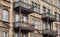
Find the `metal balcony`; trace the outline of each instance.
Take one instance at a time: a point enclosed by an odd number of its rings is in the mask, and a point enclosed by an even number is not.
[[[34,25],[27,23],[26,23],[22,21],[18,22],[15,22],[14,25],[14,29],[15,31],[19,31],[21,29],[23,31],[34,31]]]
[[[46,20],[52,21],[56,21],[55,16],[49,13],[43,13],[42,16],[43,19]]]
[[[57,31],[52,30],[48,29],[44,29],[42,30],[42,34],[44,34],[55,35],[57,34]]]
[[[21,11],[28,12],[28,13],[32,13],[34,10],[33,11],[34,7],[33,6],[25,2],[21,1],[16,1],[18,2],[14,2],[14,9],[20,10],[18,9],[21,8]]]

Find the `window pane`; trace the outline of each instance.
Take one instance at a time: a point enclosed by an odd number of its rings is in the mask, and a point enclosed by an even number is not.
[[[19,37],[19,33],[16,33],[16,37]]]
[[[32,6],[34,6],[34,11],[39,12],[40,12],[40,5],[34,2],[32,2]]]
[[[22,0],[26,3],[28,3],[28,0]]]
[[[47,12],[50,13],[50,9],[47,9]]]
[[[43,7],[43,13],[46,13],[46,7]]]
[[[15,0],[15,2],[19,1],[21,0]]]
[[[4,21],[8,21],[8,11],[7,10],[3,10],[3,19]]]
[[[20,18],[18,14],[15,15],[15,20],[18,21],[20,21]]]
[[[25,16],[23,18],[25,23],[26,21],[27,23],[27,16]]]
[[[8,37],[8,33],[6,32],[2,32],[2,37]]]

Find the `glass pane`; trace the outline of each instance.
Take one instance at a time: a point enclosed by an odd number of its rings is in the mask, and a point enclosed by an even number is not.
[[[26,3],[28,3],[28,0],[22,0]]]
[[[3,19],[4,21],[8,21],[8,11],[7,10],[3,10]]]
[[[8,33],[6,32],[2,32],[2,37],[8,37]]]
[[[19,33],[16,33],[16,37],[19,37]]]
[[[21,0],[15,0],[15,2],[19,1]]]
[[[25,23],[26,21],[27,23],[27,16],[25,16],[23,18]]]
[[[18,14],[15,15],[15,20],[18,21],[20,20],[20,18]]]

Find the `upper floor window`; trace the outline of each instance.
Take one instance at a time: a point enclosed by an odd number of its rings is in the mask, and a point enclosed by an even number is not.
[[[15,0],[15,2],[21,1],[19,0]]]
[[[44,21],[43,29],[49,29],[50,30],[51,29],[51,25],[50,22],[48,22]]]
[[[55,17],[57,17],[57,12],[54,12]]]
[[[24,23],[25,22],[29,21],[28,20],[28,17],[27,16],[23,16]]]
[[[58,25],[57,28],[57,33],[60,34],[60,27]]]
[[[47,29],[51,30],[49,29],[51,29],[51,25],[49,21],[47,24]]]
[[[8,37],[8,32],[4,32],[3,30],[2,35],[2,37]]]
[[[47,12],[50,13],[50,9],[47,9]]]
[[[19,37],[19,33],[16,33],[16,37]]]
[[[55,17],[58,21],[59,19],[59,15],[56,11],[55,13]]]
[[[5,0],[9,2],[11,0]]]
[[[60,13],[59,15],[59,22],[60,20]]]
[[[49,3],[52,1],[50,0],[42,0],[48,2]]]
[[[31,22],[34,26],[35,24],[35,29],[40,29],[40,24],[39,20],[35,19],[32,19]]]
[[[28,3],[28,0],[22,0],[26,3]]]
[[[40,5],[34,2],[32,2],[32,6],[34,6],[34,11],[39,12],[40,12]]]
[[[7,10],[3,10],[2,13],[3,17],[2,20],[7,21],[8,21],[8,11]]]
[[[10,2],[10,0],[2,0],[5,1]]]
[[[20,19],[20,18],[19,14],[15,14],[15,18],[16,22],[21,20]]]
[[[18,27],[20,23],[19,24],[20,18],[20,17],[18,13],[16,13],[15,16],[15,20],[16,24],[15,22],[16,27]]]
[[[46,13],[46,7],[43,7],[43,13]]]

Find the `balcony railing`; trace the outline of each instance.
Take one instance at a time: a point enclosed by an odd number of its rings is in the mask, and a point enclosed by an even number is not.
[[[42,34],[44,34],[55,35],[57,34],[57,31],[52,30],[48,29],[44,29],[42,30]]]
[[[56,21],[55,16],[55,15],[48,13],[43,13],[42,16],[43,19],[47,20],[48,19],[50,21]]]
[[[19,29],[20,28],[22,30],[33,31],[34,29],[34,25],[27,23],[23,21],[19,21],[21,22],[16,22],[14,23],[14,27],[15,29]]]

